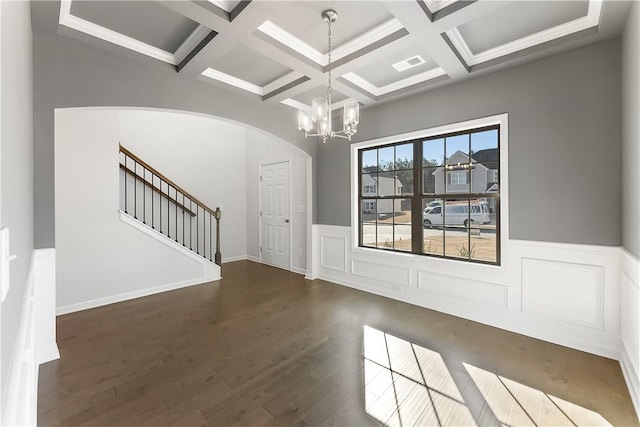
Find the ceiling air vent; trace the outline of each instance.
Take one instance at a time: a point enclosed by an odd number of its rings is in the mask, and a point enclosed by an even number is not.
[[[421,56],[417,55],[415,56],[396,63],[392,65],[398,72],[401,72],[422,64],[426,62],[424,60]]]

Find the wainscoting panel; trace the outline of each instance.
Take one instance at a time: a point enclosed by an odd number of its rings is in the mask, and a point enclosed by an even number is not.
[[[633,402],[637,413],[640,414],[640,284],[640,260],[623,249],[622,258],[621,289],[621,367]]]
[[[354,259],[352,262],[352,272],[354,275],[387,282],[408,287],[410,284],[410,270],[406,268],[365,261]]]
[[[550,319],[574,323],[592,328],[603,329],[603,294],[604,278],[602,266],[579,264],[528,258],[522,258],[522,310],[527,313],[545,317]]]
[[[426,291],[451,297],[479,303],[503,308],[507,308],[507,287],[491,283],[466,279],[442,274],[419,270],[418,273],[418,288]]]
[[[320,237],[321,245],[321,251],[320,249],[321,256],[320,265],[322,268],[326,268],[342,272],[347,272],[347,240],[345,237],[333,236],[329,236],[325,235]]]
[[[317,265],[317,278],[406,302],[558,344],[611,358],[620,358],[620,263],[621,249],[617,247],[506,240],[502,247],[502,266],[493,266],[357,247],[353,244],[354,230],[350,227],[316,225],[313,230],[312,265]]]

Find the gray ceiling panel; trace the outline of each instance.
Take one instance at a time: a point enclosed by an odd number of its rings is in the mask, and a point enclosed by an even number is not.
[[[474,54],[496,47],[535,33],[557,26],[586,15],[588,10],[588,0],[572,0],[568,1],[525,1],[505,2],[506,6],[495,13],[487,14],[465,24],[458,28],[466,43]]]
[[[219,60],[216,64],[212,64],[212,68],[254,84],[259,86],[263,86],[292,71],[285,66],[260,54],[254,50],[244,46],[237,46],[230,52]]]
[[[175,52],[182,43],[197,27],[197,23],[154,2],[148,1],[72,1],[71,6],[71,13],[76,16],[171,53]]]

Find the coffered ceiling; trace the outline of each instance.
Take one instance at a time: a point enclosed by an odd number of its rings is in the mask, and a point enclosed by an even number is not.
[[[59,33],[65,34],[71,31],[86,42],[112,46],[117,54],[123,52],[151,59],[156,66],[173,67],[177,78],[194,79],[233,91],[243,91],[252,94],[256,102],[280,108],[305,108],[314,97],[325,96],[327,79],[327,27],[321,18],[321,11],[330,8],[337,10],[338,20],[332,26],[332,64],[334,108],[339,108],[348,99],[358,100],[364,107],[513,65],[620,34],[629,2],[604,0],[541,1],[449,0],[327,1],[210,0],[155,1],[99,1],[63,0],[59,4],[56,26]]]

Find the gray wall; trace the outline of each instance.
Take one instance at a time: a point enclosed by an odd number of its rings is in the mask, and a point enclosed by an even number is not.
[[[640,20],[640,5],[637,1],[633,3],[623,36],[622,73],[622,154],[623,210],[622,214],[624,231],[622,239],[623,246],[636,257],[640,257],[640,230],[639,226],[640,210],[640,148]]]
[[[316,144],[304,139],[297,129],[295,109],[277,104],[266,107],[253,95],[240,90],[221,88],[206,83],[179,78],[171,67],[122,55],[116,55],[101,47],[93,47],[69,38],[62,39],[54,34],[40,35],[34,33],[34,157],[35,173],[34,178],[35,248],[55,247],[54,176],[54,109],[68,107],[112,106],[133,107],[152,107],[197,112],[229,119],[263,130],[297,146],[314,156]],[[50,2],[40,3],[36,1],[34,19],[38,19],[39,13]]]
[[[509,156],[510,238],[542,241],[610,245],[621,245],[621,126],[620,39],[614,39],[483,76],[403,99],[363,110],[356,142],[503,113],[509,113]],[[349,145],[341,143],[326,143],[318,146],[318,195],[317,214],[319,224],[350,226]]]
[[[1,360],[2,395],[4,399],[11,360],[13,354],[24,301],[26,286],[33,253],[33,180],[33,165],[32,161],[33,149],[32,58],[32,40],[29,2],[18,1],[14,2],[0,1],[1,15],[1,98],[1,226],[9,228],[11,234],[10,253],[18,257],[10,264],[10,290],[1,308],[1,329],[2,343]]]

